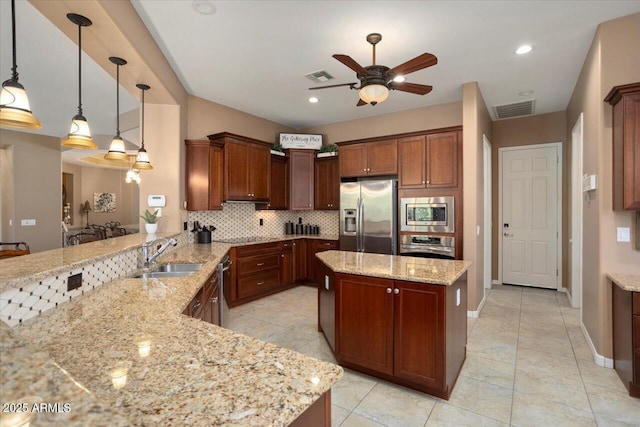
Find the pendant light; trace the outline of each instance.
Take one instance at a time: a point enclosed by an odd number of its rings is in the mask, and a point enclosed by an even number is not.
[[[39,120],[33,116],[25,89],[18,81],[18,77],[16,59],[16,40],[15,7],[15,0],[12,0],[11,4],[12,16],[12,40],[13,58],[12,77],[2,83],[2,90],[0,94],[0,126],[4,126],[22,129],[41,129],[42,126]]]
[[[87,121],[83,114],[82,108],[81,85],[82,68],[81,63],[82,52],[81,29],[84,26],[92,26],[92,21],[81,15],[70,13],[66,15],[70,21],[78,26],[78,44],[79,72],[78,76],[79,92],[78,113],[73,117],[69,133],[66,139],[62,141],[61,145],[69,148],[90,149],[96,149],[97,146],[91,137],[90,129]]]
[[[150,86],[143,84],[138,84],[136,85],[141,91],[141,103],[142,107],[141,128],[141,147],[138,152],[136,161],[134,165],[133,164],[133,169],[140,170],[150,170],[154,168],[150,163],[148,155],[144,145],[144,94],[146,90],[150,89]]]
[[[119,121],[119,70],[120,66],[127,64],[127,61],[118,57],[109,57],[109,60],[117,66],[116,83],[117,92],[116,103],[116,133],[111,142],[108,153],[104,157],[106,160],[127,160],[127,155],[125,149],[125,145],[123,140],[120,136]]]

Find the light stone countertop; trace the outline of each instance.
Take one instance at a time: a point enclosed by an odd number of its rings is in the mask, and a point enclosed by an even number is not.
[[[47,387],[59,390],[59,396],[78,394],[76,388],[87,389],[96,407],[94,420],[72,409],[72,414],[92,425],[108,425],[121,414],[133,425],[166,425],[285,426],[292,422],[336,382],[344,372],[340,367],[185,316],[181,313],[231,246],[224,243],[186,245],[162,256],[160,262],[204,262],[203,269],[190,277],[154,279],[120,279],[113,281],[27,321],[12,329],[43,359],[31,375],[24,372],[25,361],[20,352],[2,348],[3,396],[20,398],[25,389],[51,403]],[[116,389],[109,374],[122,366],[128,369],[125,388]],[[150,354],[144,358],[137,345],[144,341],[150,341]],[[54,422],[53,414],[38,414],[41,425]],[[12,366],[10,379],[5,377],[4,365]],[[34,377],[54,378],[48,382],[33,382]],[[308,238],[327,238],[322,236],[294,236]],[[69,381],[58,380],[62,373]]]
[[[624,274],[610,273],[606,275],[610,280],[620,288],[625,291],[636,292],[640,292],[640,275],[628,274]]]
[[[382,278],[451,286],[470,266],[472,262],[461,260],[457,261],[377,254],[340,251],[331,250],[319,253],[315,255],[334,272]]]

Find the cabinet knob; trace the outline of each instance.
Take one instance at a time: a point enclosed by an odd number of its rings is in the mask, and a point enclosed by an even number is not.
[[[423,179],[422,184],[426,184],[426,180],[425,182]]]
[[[399,290],[400,289],[396,288],[393,290],[394,294],[397,294],[395,295],[399,294]]]
[[[391,294],[392,290],[391,288],[387,288],[386,291],[388,294]]]
[[[430,181],[428,180],[427,179],[426,184],[430,184]]]
[[[264,265],[263,261],[262,263],[258,263],[255,265],[259,266],[263,266]]]
[[[264,284],[264,281],[259,281],[261,282],[257,282],[257,285],[260,286]]]
[[[286,256],[283,254],[281,254],[281,258],[284,258]]]
[[[219,297],[213,297],[211,300],[211,302],[215,304],[216,302],[217,304],[218,298]]]

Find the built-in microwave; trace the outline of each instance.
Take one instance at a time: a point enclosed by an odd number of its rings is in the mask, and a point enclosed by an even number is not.
[[[401,231],[455,233],[454,210],[454,197],[446,196],[442,197],[401,198]]]

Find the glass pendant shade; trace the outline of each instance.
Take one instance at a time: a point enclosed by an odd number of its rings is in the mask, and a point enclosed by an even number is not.
[[[28,98],[23,86],[17,80],[9,79],[2,84],[2,90],[0,94],[0,125],[10,127],[21,129],[41,129],[42,125],[38,119],[34,117],[29,104]]]
[[[91,137],[90,129],[86,119],[82,114],[78,114],[73,117],[71,124],[70,131],[66,139],[61,142],[61,145],[69,148],[86,149],[97,149],[97,146]]]
[[[140,148],[137,155],[136,161],[133,166],[134,169],[145,170],[149,170],[153,169],[153,167],[150,163],[148,154],[145,148]]]
[[[115,135],[110,144],[108,153],[104,157],[105,159],[110,160],[127,160],[127,155],[125,149],[125,145],[123,139],[119,135]]]
[[[386,86],[377,84],[372,84],[364,87],[359,91],[359,96],[362,101],[372,105],[376,105],[377,103],[382,102],[388,98],[389,92],[388,88]]]

